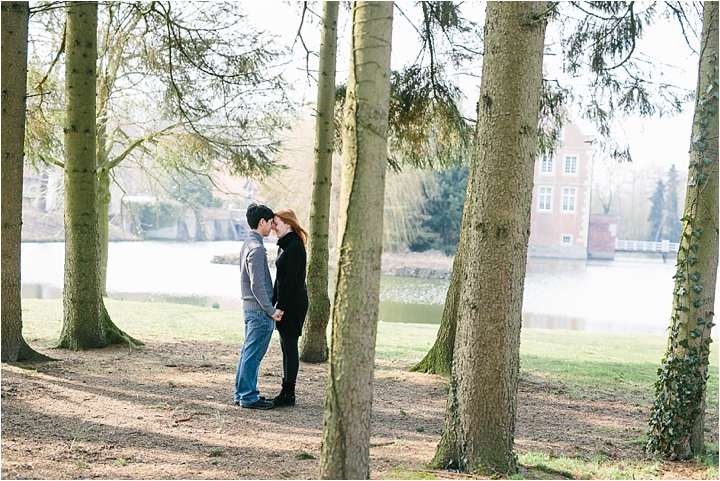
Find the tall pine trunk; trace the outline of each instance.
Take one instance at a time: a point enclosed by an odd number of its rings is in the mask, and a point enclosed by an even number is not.
[[[300,359],[306,362],[323,362],[327,360],[327,327],[330,315],[330,301],[328,293],[328,250],[330,203],[332,182],[332,158],[334,150],[334,117],[338,11],[339,1],[323,2],[323,19],[321,38],[316,120],[315,160],[310,220],[310,236],[307,282],[309,301],[309,307],[300,348]]]
[[[21,283],[21,246],[23,166],[26,107],[27,62],[29,2],[1,2],[2,44],[2,96],[1,143],[2,147],[1,176],[1,214],[2,221],[1,238],[1,296],[2,300],[1,319],[1,357],[3,362],[12,362],[26,360],[49,360],[28,346],[22,334]]]
[[[691,144],[689,171],[680,246],[677,258],[672,314],[667,349],[656,385],[656,398],[651,415],[648,451],[657,452],[674,459],[685,459],[704,452],[704,417],[708,359],[714,316],[714,309],[718,262],[718,130],[718,2],[705,1],[704,8],[698,80]]]
[[[352,40],[343,132],[343,157],[344,163],[339,222],[338,248],[331,342],[320,461],[320,477],[324,479],[365,479],[369,477],[369,453],[375,348],[378,314],[383,217],[390,87],[390,63],[393,2],[354,2],[353,7]]]
[[[64,320],[59,346],[76,350],[102,347],[106,345],[101,326],[99,250],[96,161],[96,108],[97,2],[72,2],[67,5],[66,39],[66,115],[64,131],[65,135],[65,272],[63,296]]]
[[[108,344],[142,344],[117,328],[110,318],[103,303],[100,270],[100,256],[98,210],[98,184],[96,172],[96,110],[97,2],[69,2],[67,8],[66,35],[66,110],[64,131],[65,163],[65,256],[63,300],[63,325],[58,346],[76,350],[104,347]]]
[[[547,2],[489,2],[487,8],[484,55],[477,127],[471,161],[471,171],[464,220],[467,226],[459,300],[452,380],[443,431],[433,465],[451,467],[472,473],[494,472],[513,473],[517,472],[517,462],[513,451],[516,412],[522,301],[530,223],[531,199],[542,77],[542,66]]]

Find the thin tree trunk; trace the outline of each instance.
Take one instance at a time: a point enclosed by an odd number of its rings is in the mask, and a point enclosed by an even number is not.
[[[464,207],[458,243],[452,269],[451,279],[437,336],[434,345],[422,360],[410,369],[409,371],[422,372],[445,376],[450,376],[452,371],[453,355],[456,333],[459,301],[463,276],[463,259],[465,255],[468,222],[465,218],[467,211]],[[465,204],[469,201],[470,195],[466,188]],[[468,188],[472,183],[472,170],[468,179]]]
[[[338,11],[339,1],[323,2],[323,23],[321,33],[320,60],[318,86],[316,121],[315,162],[310,220],[310,231],[309,256],[307,280],[309,300],[309,307],[300,348],[300,360],[307,362],[325,362],[328,356],[327,339],[327,327],[330,315],[330,301],[328,293],[328,246],[332,176],[332,158],[334,150],[334,117]]]
[[[648,451],[657,452],[674,459],[686,459],[704,452],[704,417],[708,359],[714,316],[714,309],[718,262],[718,130],[718,3],[706,1],[704,7],[698,80],[690,155],[689,180],[686,193],[682,232],[677,260],[677,270],[673,292],[674,301],[667,349],[656,387],[656,398],[651,415]]]
[[[98,168],[98,228],[99,242],[100,282],[101,292],[102,296],[107,296],[107,272],[109,243],[109,207],[111,198],[110,189],[110,175],[108,170],[104,168]]]
[[[28,346],[22,334],[21,283],[21,246],[23,167],[26,106],[27,62],[29,2],[1,2],[2,44],[2,100],[1,143],[2,147],[1,178],[2,205],[0,215],[2,219],[1,240],[2,273],[1,286],[2,296],[1,322],[2,326],[1,357],[3,362],[12,362],[24,360],[50,360],[47,356],[38,353]]]
[[[353,7],[353,29],[343,137],[344,168],[340,206],[337,265],[329,366],[319,473],[322,479],[365,479],[369,477],[369,448],[376,332],[378,316],[381,253],[390,87],[390,62],[393,2],[354,2]]]
[[[450,283],[437,336],[434,344],[422,360],[410,368],[410,372],[422,372],[444,376],[448,376],[452,373],[453,352],[456,334],[459,298],[461,290],[462,274],[463,267],[462,260],[464,249],[462,240],[463,234],[462,229],[455,257],[454,258]]]
[[[547,4],[543,2],[489,2],[487,8],[484,55],[478,117],[468,190],[470,200],[466,203],[464,221],[468,224],[459,300],[452,380],[443,431],[433,465],[474,473],[517,473],[517,461],[513,451],[516,413],[522,300],[530,222],[531,199],[542,77],[542,66]]]

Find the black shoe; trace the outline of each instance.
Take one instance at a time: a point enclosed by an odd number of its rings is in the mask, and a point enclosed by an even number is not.
[[[295,406],[295,396],[287,393],[282,392],[276,397],[272,401],[275,407]]]
[[[282,389],[278,396],[272,399],[273,404],[277,407],[294,406],[295,404],[295,383],[288,383],[283,380]]]
[[[241,405],[242,409],[243,408],[265,410],[273,409],[274,405],[272,401],[268,401],[263,399],[260,399],[254,403],[246,405]]]
[[[237,406],[239,406],[241,404],[240,401],[236,401],[238,400],[234,401],[234,405]],[[266,398],[264,396],[260,396],[259,399],[264,401]]]

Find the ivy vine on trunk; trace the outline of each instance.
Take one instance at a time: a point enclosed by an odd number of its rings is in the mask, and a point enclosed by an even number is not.
[[[704,452],[703,431],[708,359],[714,313],[714,299],[718,261],[718,2],[704,2],[702,45],[691,148],[690,168],[682,230],[675,280],[673,308],[667,350],[655,384],[656,398],[651,413],[649,439],[646,448],[648,452],[657,452],[672,459],[685,459]]]

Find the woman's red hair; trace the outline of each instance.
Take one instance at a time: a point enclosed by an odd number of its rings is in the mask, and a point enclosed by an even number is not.
[[[289,225],[292,229],[300,238],[306,248],[307,248],[308,232],[301,226],[297,217],[294,211],[290,209],[283,209],[275,212],[274,211],[274,215],[278,217],[285,223]]]

